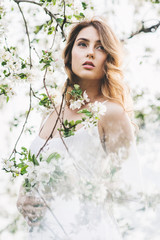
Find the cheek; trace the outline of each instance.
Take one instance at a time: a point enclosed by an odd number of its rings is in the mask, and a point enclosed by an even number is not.
[[[79,65],[81,62],[81,56],[80,52],[75,49],[72,50],[71,59],[71,66],[72,70],[77,69]]]
[[[103,60],[102,58],[100,62],[99,60],[100,64],[101,69],[103,69],[105,64],[106,58],[103,58]]]
[[[73,62],[77,61],[80,57],[80,53],[75,47],[72,51],[72,62]]]

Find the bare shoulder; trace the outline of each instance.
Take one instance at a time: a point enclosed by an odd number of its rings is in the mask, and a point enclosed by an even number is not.
[[[129,117],[127,113],[120,104],[112,102],[105,102],[106,110],[105,114],[104,115],[100,117],[100,123],[103,134],[105,137],[106,145],[109,150],[114,152],[117,149],[124,146],[127,147],[130,143],[134,141],[134,133],[130,118]]]
[[[106,111],[104,115],[100,117],[100,124],[102,128],[105,131],[109,131],[110,128],[111,132],[117,131],[118,132],[123,130],[124,131],[131,132],[129,133],[133,132],[133,128],[131,122],[131,121],[127,113],[120,104],[112,102],[108,102],[104,103],[106,107]]]
[[[104,120],[110,119],[117,120],[119,119],[120,120],[122,118],[128,118],[127,114],[121,105],[117,103],[108,101],[103,104],[106,106],[106,111],[102,118],[102,122]]]
[[[52,123],[56,122],[55,121],[55,115],[56,115],[54,110],[53,110],[49,113],[44,113],[44,115],[42,117],[41,123],[39,131],[39,136],[42,138],[47,139],[50,134],[52,130]]]

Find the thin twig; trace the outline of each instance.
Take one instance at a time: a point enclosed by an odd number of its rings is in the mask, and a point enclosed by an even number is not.
[[[4,228],[0,230],[0,234],[2,234],[2,232],[3,232],[9,228],[11,226],[17,222],[17,219],[18,221],[20,217],[18,215],[14,220],[5,227]]]
[[[43,78],[43,82],[47,95],[49,98],[54,108],[57,115],[57,122],[59,120],[61,125],[65,128],[65,126],[63,122],[60,117],[60,114],[61,110],[60,108],[60,112],[58,112],[56,107],[50,95],[49,94],[46,84],[45,80],[46,80],[47,69],[46,67],[45,77]],[[61,139],[68,153],[69,151],[69,150],[67,146],[64,141],[63,136],[62,138],[62,134],[60,134]],[[63,105],[63,101],[64,95],[62,99],[62,103]]]
[[[63,16],[64,17],[63,22],[61,26],[61,29],[65,39],[66,39],[66,37],[63,29],[64,27],[65,22],[66,24],[66,14],[65,16],[66,8],[65,1],[63,0],[64,7],[64,11]]]
[[[40,57],[36,49],[35,48],[34,46],[33,49],[35,52],[38,58],[40,59]]]
[[[49,10],[45,7],[43,9],[46,13],[48,15],[56,21],[58,26],[60,27],[62,35],[63,38],[66,39],[65,32],[64,34],[63,26],[66,21],[66,17],[64,15],[64,19],[62,25],[57,21],[57,17],[55,16],[58,14],[54,14]],[[23,3],[30,3],[35,4],[41,7],[43,6],[43,4],[35,2],[36,1],[24,0],[14,0],[14,2],[18,3],[16,4]],[[65,7],[65,4],[64,5]],[[65,9],[64,10],[65,12]]]
[[[37,97],[35,93],[32,88],[31,86],[31,91],[34,97],[40,101],[41,101],[41,98]]]
[[[57,20],[57,18],[55,14],[54,14],[45,7],[46,8],[43,8],[47,15],[48,14],[50,17],[54,18],[57,23],[58,26],[60,27],[62,35],[63,38],[66,39],[66,37],[63,29],[61,25]]]
[[[56,107],[55,104],[52,99],[48,91],[46,84],[45,80],[46,81],[47,68],[46,67],[45,73],[43,79],[43,84],[46,91],[47,95],[51,102],[56,112],[57,116],[59,115]],[[59,118],[60,123],[61,121],[60,116]]]
[[[14,2],[19,3],[31,3],[39,6],[43,6],[43,3],[38,3],[34,1],[26,0],[14,0]]]
[[[16,148],[19,141],[22,135],[22,133],[23,133],[28,120],[32,105],[31,107],[31,105],[32,101],[31,103],[32,98],[31,93],[31,83],[30,85],[30,90],[29,94],[30,98],[29,107],[26,118],[20,133],[18,138],[17,139],[12,152],[9,158],[9,160],[12,156],[14,152],[15,154],[17,152]]]
[[[52,49],[54,45],[55,41],[56,34],[58,26],[58,25],[57,23],[55,30],[53,41],[51,46],[50,49]]]
[[[37,188],[35,188],[40,197],[43,201],[45,205],[49,210],[51,214],[54,218],[64,233],[68,238],[69,238],[68,234],[67,234],[62,225],[57,218],[50,207],[47,203],[43,196],[41,195]]]
[[[26,32],[28,40],[29,49],[29,53],[30,65],[30,70],[32,66],[31,49],[31,44],[30,37],[28,29],[27,22],[25,18],[24,14],[19,4],[19,2],[17,2],[18,7],[21,13],[22,17],[24,21]]]
[[[59,120],[61,124],[65,127],[62,121],[61,120],[60,115],[63,103],[63,97],[62,99],[61,108],[60,106],[60,111],[58,112],[56,107],[49,94],[48,90],[46,86],[45,80],[46,80],[47,69],[46,67],[45,73],[43,78],[43,82],[47,95],[51,102],[54,108],[57,115],[57,118],[54,126],[51,132],[43,145],[40,149],[37,155],[35,156],[38,157],[40,153],[46,145],[50,138],[51,138],[54,131],[58,122],[58,120]],[[63,138],[61,134],[60,137],[68,153],[69,153],[69,150],[66,144],[65,143]],[[42,130],[41,128],[40,132]]]
[[[149,32],[153,33],[154,32],[158,29],[160,25],[160,21],[158,21],[158,23],[151,26],[152,27],[145,28],[144,25],[145,22],[142,22],[142,26],[141,29],[131,34],[128,38],[129,39],[130,39],[136,35],[137,35],[143,32],[145,33],[149,33]]]

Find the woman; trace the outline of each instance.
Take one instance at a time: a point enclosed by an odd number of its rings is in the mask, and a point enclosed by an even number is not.
[[[40,153],[44,155],[55,151],[66,157],[64,162],[68,163],[70,155],[67,154],[67,148],[72,153],[72,157],[76,171],[73,169],[69,172],[73,182],[80,193],[77,198],[74,190],[74,185],[66,194],[58,192],[64,190],[60,187],[54,192],[54,196],[50,203],[50,207],[46,210],[44,201],[40,201],[36,198],[26,196],[21,193],[18,200],[18,207],[23,215],[27,217],[28,223],[31,227],[30,239],[70,239],[77,240],[81,239],[94,240],[117,240],[122,238],[119,230],[110,210],[111,191],[114,189],[113,182],[113,174],[112,170],[116,168],[117,174],[125,176],[126,167],[124,161],[128,162],[131,147],[134,143],[134,137],[133,130],[128,109],[129,96],[128,91],[123,81],[123,76],[121,68],[121,59],[122,53],[120,43],[108,25],[100,20],[93,19],[81,22],[74,26],[71,31],[63,54],[64,58],[65,68],[68,75],[68,79],[65,88],[65,101],[62,111],[60,107],[49,115],[42,124],[40,133],[33,142],[31,146],[31,152],[38,157]],[[89,131],[84,126],[84,110],[90,108],[92,104],[98,104],[99,101],[107,110],[101,115],[99,115],[98,125],[90,127]],[[64,120],[75,121],[83,118],[77,125],[75,134],[66,138],[62,137]],[[94,178],[97,182],[98,190],[92,192],[92,198],[85,193],[89,183],[93,182]],[[136,161],[131,163],[132,168],[130,177],[131,181],[139,181]],[[82,97],[84,98],[79,105],[74,105],[74,101],[81,102],[73,97],[75,96],[71,90],[79,89],[78,85],[82,91]],[[112,180],[107,180],[105,169],[109,166],[112,173]],[[43,217],[41,221],[36,218],[38,214]],[[88,180],[82,185],[83,179]],[[57,122],[57,112],[59,112],[59,117]],[[107,186],[112,189],[106,191]],[[136,180],[134,173],[134,169],[136,172]],[[115,162],[117,168],[113,167]],[[53,210],[49,213],[48,209]]]

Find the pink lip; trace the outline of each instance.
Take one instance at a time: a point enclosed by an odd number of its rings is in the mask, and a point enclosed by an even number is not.
[[[94,62],[88,61],[87,61],[82,64],[84,65],[89,65],[95,67],[93,63]]]
[[[93,69],[95,67],[91,65],[86,65],[88,64],[82,66],[87,69]]]

